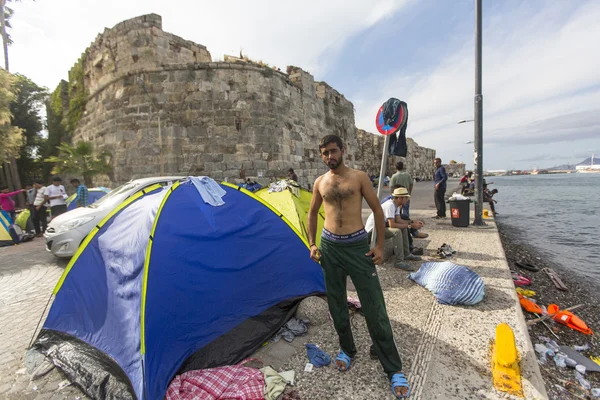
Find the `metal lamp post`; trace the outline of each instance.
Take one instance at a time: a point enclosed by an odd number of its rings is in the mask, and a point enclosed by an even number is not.
[[[474,109],[474,146],[475,150],[474,159],[476,178],[475,196],[476,196],[474,226],[484,226],[485,224],[482,218],[483,200],[483,139],[482,135],[483,129],[483,107],[482,84],[482,0],[475,0],[475,68],[475,86]]]
[[[473,225],[478,226],[482,226],[486,225],[482,218],[483,202],[483,107],[482,84],[482,0],[475,0],[475,85],[474,108],[474,119],[464,119],[457,122],[459,124],[470,122],[474,122],[474,141],[467,141],[465,144],[474,143],[474,159],[475,185],[475,215]]]

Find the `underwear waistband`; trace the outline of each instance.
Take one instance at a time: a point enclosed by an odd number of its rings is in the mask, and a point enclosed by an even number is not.
[[[364,228],[357,231],[353,233],[342,235],[335,234],[331,232],[324,228],[322,232],[322,237],[328,240],[333,242],[346,243],[352,243],[367,239],[367,233]]]

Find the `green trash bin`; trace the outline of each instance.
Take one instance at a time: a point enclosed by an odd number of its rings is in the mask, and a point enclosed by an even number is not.
[[[468,227],[470,223],[470,206],[471,200],[450,200],[449,203],[452,225],[456,227]]]

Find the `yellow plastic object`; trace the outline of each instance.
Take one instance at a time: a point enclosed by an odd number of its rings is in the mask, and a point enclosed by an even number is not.
[[[483,212],[483,217],[485,218],[489,218],[489,211],[486,209],[484,209]]]
[[[526,297],[532,297],[536,295],[536,292],[532,290],[524,289],[520,287],[516,287],[516,292]]]
[[[523,391],[519,364],[520,360],[513,331],[507,323],[500,323],[496,329],[496,337],[492,351],[492,374],[494,387],[498,390],[517,396],[523,397]]]
[[[597,364],[600,365],[600,357],[592,356],[589,358]]]

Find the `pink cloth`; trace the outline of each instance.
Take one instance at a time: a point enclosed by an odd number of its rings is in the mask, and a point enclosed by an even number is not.
[[[190,371],[175,377],[167,389],[166,400],[190,400],[194,399],[213,400],[225,399],[230,400],[263,400],[265,383],[264,376],[260,370],[241,366],[226,366],[216,368]]]
[[[14,211],[15,209],[15,204],[11,197],[18,194],[22,192],[23,191],[19,190],[17,191],[6,193],[0,193],[0,207],[5,211]]]

